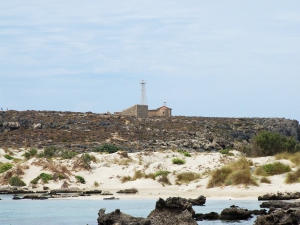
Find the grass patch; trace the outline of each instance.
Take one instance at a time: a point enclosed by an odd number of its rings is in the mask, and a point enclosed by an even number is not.
[[[23,181],[18,177],[11,177],[9,180],[9,184],[12,186],[26,186],[25,182]]]
[[[280,162],[274,162],[276,163],[267,164],[260,166],[255,170],[255,174],[258,175],[265,176],[269,176],[281,174],[286,173],[291,171],[291,169],[289,165],[286,165]]]
[[[58,149],[56,148],[58,147],[52,146],[48,147],[46,147],[43,151],[43,152],[38,155],[40,158],[52,158],[55,154]]]
[[[184,164],[187,162],[183,159],[177,158],[173,158],[172,161],[173,164],[182,165],[180,164]]]
[[[300,181],[300,168],[298,168],[295,172],[291,172],[287,174],[285,181],[286,184],[299,183]]]
[[[171,172],[169,171],[165,171],[159,170],[161,171],[158,171],[154,173],[154,177],[165,175],[166,176]]]
[[[0,173],[3,173],[12,168],[14,166],[11,164],[8,163],[1,165],[0,169]]]
[[[234,154],[230,152],[230,149],[222,149],[224,150],[219,150],[219,153],[231,156],[234,156]]]
[[[84,178],[81,176],[75,176],[75,177],[79,183],[85,184],[86,183]]]
[[[53,176],[49,174],[45,173],[41,173],[41,174],[29,182],[32,184],[37,184],[40,179],[42,179],[43,183],[48,183],[48,181],[53,179]]]
[[[211,188],[215,187],[233,185],[241,185],[239,184],[248,185],[257,185],[257,184],[251,175],[250,168],[251,162],[246,159],[246,158],[242,157],[236,161],[229,164],[219,169],[214,170],[211,172],[210,179],[207,185],[207,188]]]
[[[188,184],[189,183],[192,181],[196,180],[201,178],[200,174],[195,173],[191,172],[185,172],[178,174],[176,177],[176,184],[180,185],[184,183]]]
[[[271,180],[270,179],[266,177],[262,177],[260,180],[261,183],[266,183],[270,184],[271,182]]]
[[[61,158],[64,159],[71,159],[77,155],[77,153],[73,151],[69,150],[63,150],[61,153]]]
[[[187,157],[191,157],[191,154],[188,152],[183,150],[179,150],[177,151]]]

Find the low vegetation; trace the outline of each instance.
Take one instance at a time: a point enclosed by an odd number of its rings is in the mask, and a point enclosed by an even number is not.
[[[252,163],[245,158],[241,158],[236,161],[229,164],[219,169],[217,169],[211,172],[210,179],[207,185],[207,188],[211,188],[215,187],[233,185],[257,185],[256,181],[253,178],[250,171],[250,166]]]
[[[219,150],[219,153],[231,156],[234,156],[234,154],[230,152],[230,149],[222,149],[224,150]]]
[[[4,157],[9,160],[13,160],[15,158],[7,154],[5,154]]]
[[[122,184],[123,183],[130,181],[134,181],[135,180],[144,178],[145,179],[155,179],[155,175],[152,173],[147,174],[140,170],[136,170],[138,171],[135,171],[132,177],[130,176],[123,176],[121,180]]]
[[[189,152],[182,150],[178,150],[178,152],[179,152],[185,156],[186,157],[191,157],[191,154]]]
[[[93,149],[94,152],[106,152],[111,154],[112,153],[118,152],[121,148],[119,148],[119,147],[112,144],[107,143],[103,145]]]
[[[79,175],[75,176],[75,177],[79,183],[85,184],[86,183],[85,179],[81,176],[77,176]]]
[[[300,181],[300,169],[299,167],[296,171],[288,173],[286,177],[285,182],[286,184],[299,183]]]
[[[29,182],[32,184],[37,184],[40,179],[44,182],[42,183],[47,183],[50,181],[48,180],[53,180],[53,176],[49,174],[45,173],[41,173],[40,175],[35,178],[31,181]]]
[[[61,153],[61,158],[64,159],[71,159],[77,155],[77,153],[73,151],[69,150],[63,150]]]
[[[9,184],[12,186],[26,186],[25,182],[20,179],[19,177],[13,176],[15,177],[11,177],[9,180]]]
[[[271,176],[281,174],[283,174],[291,171],[291,169],[289,165],[286,165],[280,162],[275,162],[273,163],[267,164],[259,166],[255,171],[256,176],[257,175],[264,176]]]
[[[30,149],[31,150],[25,152],[24,155],[25,158],[28,159],[29,159],[36,156],[37,154],[37,149],[34,148]]]
[[[154,177],[162,176],[163,175],[167,176],[170,172],[171,171],[165,171],[159,170],[161,171],[158,171],[154,173]]]
[[[58,150],[59,149],[55,146],[48,146],[50,147],[46,147],[43,151],[44,152],[41,152],[38,156],[41,158],[50,158],[54,157],[55,154]]]
[[[189,183],[192,181],[196,180],[201,178],[200,174],[192,172],[182,172],[184,173],[177,174],[176,179],[176,184],[179,185],[183,184],[184,183],[188,184]]]
[[[0,167],[0,173],[3,173],[12,168],[14,166],[12,164],[6,163],[7,164],[2,164]]]
[[[184,164],[187,162],[183,159],[177,158],[173,158],[172,161],[173,164],[178,164],[179,165]]]
[[[157,181],[163,185],[163,186],[166,185],[171,185],[171,183],[167,176],[168,175],[163,175],[159,176],[159,177]]]

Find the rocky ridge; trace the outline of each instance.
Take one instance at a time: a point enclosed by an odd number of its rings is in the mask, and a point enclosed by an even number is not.
[[[89,112],[84,113],[74,112],[44,111],[11,111],[0,111],[0,146],[8,148],[42,148],[55,145],[62,148],[80,152],[90,151],[94,148],[105,143],[112,143],[121,147],[129,152],[133,152],[143,150],[157,150],[173,148],[177,148],[201,151],[206,150],[217,150],[232,147],[238,149],[238,147],[247,144],[253,135],[262,130],[266,130],[278,132],[286,136],[291,136],[300,142],[300,130],[299,121],[281,118],[219,118],[197,117],[189,117],[177,116],[169,118],[140,118],[93,113]]]

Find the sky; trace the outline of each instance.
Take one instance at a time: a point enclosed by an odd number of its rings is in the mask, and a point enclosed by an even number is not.
[[[46,110],[90,112],[100,113],[120,111],[141,102],[141,80],[147,80],[146,88],[147,100],[150,109],[159,108],[165,101],[172,110],[173,115],[217,117],[283,117],[300,121],[300,0],[264,0],[260,1],[230,0],[194,0],[180,1],[176,0],[152,1],[131,0],[121,1],[87,0],[83,1],[73,0],[11,0],[0,2],[0,105],[3,109],[26,110]]]

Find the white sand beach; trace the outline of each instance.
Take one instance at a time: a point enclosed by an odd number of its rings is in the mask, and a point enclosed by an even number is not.
[[[287,174],[269,176],[271,183],[261,183],[258,181],[258,186],[248,185],[227,186],[207,188],[207,184],[210,177],[210,171],[221,167],[242,157],[241,153],[233,150],[234,156],[230,156],[215,152],[210,153],[206,152],[191,152],[191,157],[186,157],[182,153],[170,150],[166,150],[159,152],[151,152],[125,153],[119,152],[111,154],[99,153],[88,153],[94,157],[94,162],[90,163],[91,168],[87,170],[77,165],[81,154],[71,159],[65,159],[55,158],[49,159],[34,157],[28,160],[23,157],[25,150],[11,150],[12,157],[19,160],[15,163],[3,156],[8,153],[0,148],[0,163],[11,163],[15,166],[9,170],[16,174],[16,168],[21,168],[22,172],[19,176],[26,184],[29,189],[38,190],[42,190],[44,186],[54,189],[60,188],[64,182],[68,183],[70,187],[75,187],[85,190],[92,190],[97,189],[111,192],[115,197],[125,199],[131,198],[136,199],[152,198],[156,199],[160,197],[164,198],[174,196],[193,198],[203,195],[208,198],[223,198],[227,199],[238,198],[244,198],[255,199],[259,196],[267,193],[288,192],[294,192],[299,190],[300,184],[298,183],[286,185],[284,181]],[[152,174],[158,171],[169,171],[168,178],[171,184],[169,185],[159,181],[159,176],[154,179],[148,178],[142,178],[121,183],[124,176],[133,177],[136,171],[141,171],[146,174]],[[49,174],[60,173],[64,175],[66,179],[49,180],[48,184],[40,180],[34,185],[29,183],[41,173],[45,173]],[[183,172],[192,172],[200,174],[200,178],[190,182],[179,185],[176,181],[176,176]],[[261,157],[259,158],[247,158],[253,162],[252,171],[260,165],[276,161],[274,157]],[[138,194],[117,194],[117,190],[135,188],[138,190]],[[186,160],[185,164],[179,165],[172,163],[172,159],[176,157]],[[283,163],[291,166],[292,170],[298,168],[288,160],[279,160]],[[102,195],[95,195],[90,197],[82,197],[79,199],[103,199]],[[79,183],[75,176],[79,175],[85,179],[85,184]],[[0,175],[1,186],[6,185],[4,178],[5,173]],[[254,175],[258,180],[260,176]]]

